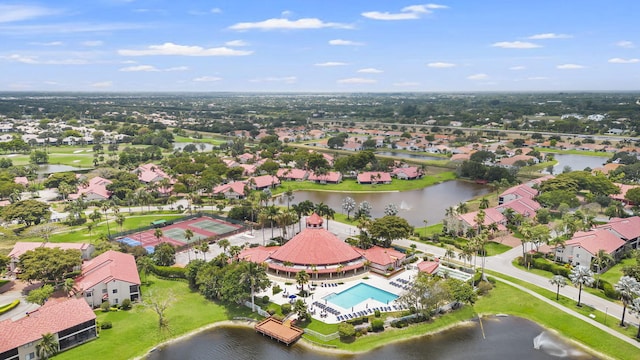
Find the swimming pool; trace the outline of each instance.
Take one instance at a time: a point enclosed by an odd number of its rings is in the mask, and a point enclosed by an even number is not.
[[[398,298],[398,296],[386,291],[364,283],[360,283],[339,293],[326,296],[323,299],[332,303],[345,309],[349,309],[368,299],[374,299],[382,303],[386,304]]]

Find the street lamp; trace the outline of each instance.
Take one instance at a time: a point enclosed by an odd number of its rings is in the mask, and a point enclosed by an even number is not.
[[[606,323],[608,312],[608,307],[605,307],[605,314],[604,321],[604,325],[606,325]]]

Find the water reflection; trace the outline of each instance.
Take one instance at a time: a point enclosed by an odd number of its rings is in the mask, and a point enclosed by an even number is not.
[[[374,360],[401,359],[405,360],[432,359],[465,359],[484,360],[503,359],[536,360],[558,359],[557,353],[567,359],[594,359],[596,358],[572,346],[562,339],[548,332],[534,322],[514,317],[483,318],[485,338],[476,322],[429,336],[421,337],[400,343],[391,344],[364,354],[354,355],[334,355],[312,351],[298,344],[288,347],[255,333],[252,329],[228,327],[208,330],[183,341],[168,346],[151,354],[148,360],[199,359],[274,359],[283,360],[296,359],[309,360],[340,359]],[[544,339],[545,344],[536,349],[532,343],[541,333],[545,334]],[[552,353],[546,352],[547,348],[562,349]]]
[[[375,155],[391,156],[410,159],[427,160],[447,160],[447,158],[418,154],[392,151],[378,151]]]
[[[552,154],[558,162],[554,167],[554,175],[562,172],[565,166],[569,167],[575,171],[579,170],[583,170],[588,167],[592,169],[602,167],[607,160],[607,158],[596,156],[579,155],[571,154]],[[542,172],[546,172],[546,170]]]
[[[309,200],[315,203],[323,202],[338,212],[343,212],[341,205],[344,198],[350,196],[359,204],[364,201],[370,202],[373,207],[372,215],[374,218],[384,216],[384,207],[388,204],[396,204],[400,210],[398,215],[406,219],[412,226],[424,226],[423,220],[427,219],[429,224],[439,223],[444,217],[446,208],[453,206],[470,199],[487,193],[492,190],[489,186],[456,180],[442,183],[422,189],[400,192],[352,193],[301,191],[295,193],[292,203],[298,203],[305,200]]]

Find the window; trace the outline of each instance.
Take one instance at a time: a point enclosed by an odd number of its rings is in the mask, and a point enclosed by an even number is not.
[[[35,354],[36,353],[32,352],[28,354],[27,355],[25,358],[27,360],[31,360],[35,359]]]
[[[86,295],[86,297],[92,297],[92,293],[91,292],[87,292]]]
[[[116,298],[114,301],[115,304],[118,304],[119,300],[119,299]]]
[[[102,290],[102,293],[105,294],[107,293],[107,289],[106,288]]]
[[[119,291],[117,289],[113,289],[112,292],[114,294],[115,294]]]

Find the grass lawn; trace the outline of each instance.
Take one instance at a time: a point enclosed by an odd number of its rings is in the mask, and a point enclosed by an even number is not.
[[[190,137],[178,136],[174,135],[174,141],[178,143],[206,143],[214,145],[219,145],[227,142],[227,140],[220,138],[204,136],[203,137],[202,139],[195,139]]]
[[[393,179],[391,184],[381,184],[367,185],[357,183],[355,179],[346,179],[338,184],[319,184],[307,181],[287,181],[273,191],[275,195],[287,191],[288,189],[295,190],[324,191],[347,192],[369,192],[392,191],[403,191],[421,189],[439,183],[456,179],[455,173],[448,171],[431,176],[426,176],[421,179],[413,180],[405,180]]]
[[[623,274],[622,270],[624,266],[630,266],[636,264],[636,258],[627,258],[622,260],[617,264],[609,269],[601,275],[601,279],[606,281],[613,285],[619,281]]]
[[[543,326],[557,330],[564,336],[603,353],[615,359],[637,359],[638,349],[579,319],[565,313],[530,295],[525,294],[509,285],[498,282],[493,290],[487,296],[481,297],[475,305],[475,309],[478,313],[487,314],[505,313],[529,319],[538,323]],[[614,323],[614,319],[609,318],[608,324]],[[573,309],[578,309],[577,306],[567,306]],[[550,292],[554,300],[556,293]]]
[[[442,234],[443,228],[443,223],[439,223],[437,224],[429,225],[421,227],[416,227],[414,231],[416,235],[421,236],[431,236],[437,234]]]
[[[208,300],[198,293],[190,290],[186,282],[163,280],[149,276],[150,284],[142,286],[143,297],[151,291],[155,294],[172,293],[176,300],[166,312],[169,323],[169,331],[160,331],[157,323],[158,319],[156,314],[151,310],[138,304],[132,310],[104,313],[98,311],[98,321],[111,321],[113,325],[112,329],[100,331],[100,338],[60,354],[55,359],[129,359],[143,354],[161,342],[187,333],[206,325],[235,317],[256,317],[251,314],[249,307],[223,306]]]
[[[487,253],[487,256],[492,256],[504,253],[505,252],[512,249],[512,247],[499,243],[491,241],[486,244],[485,249]]]

